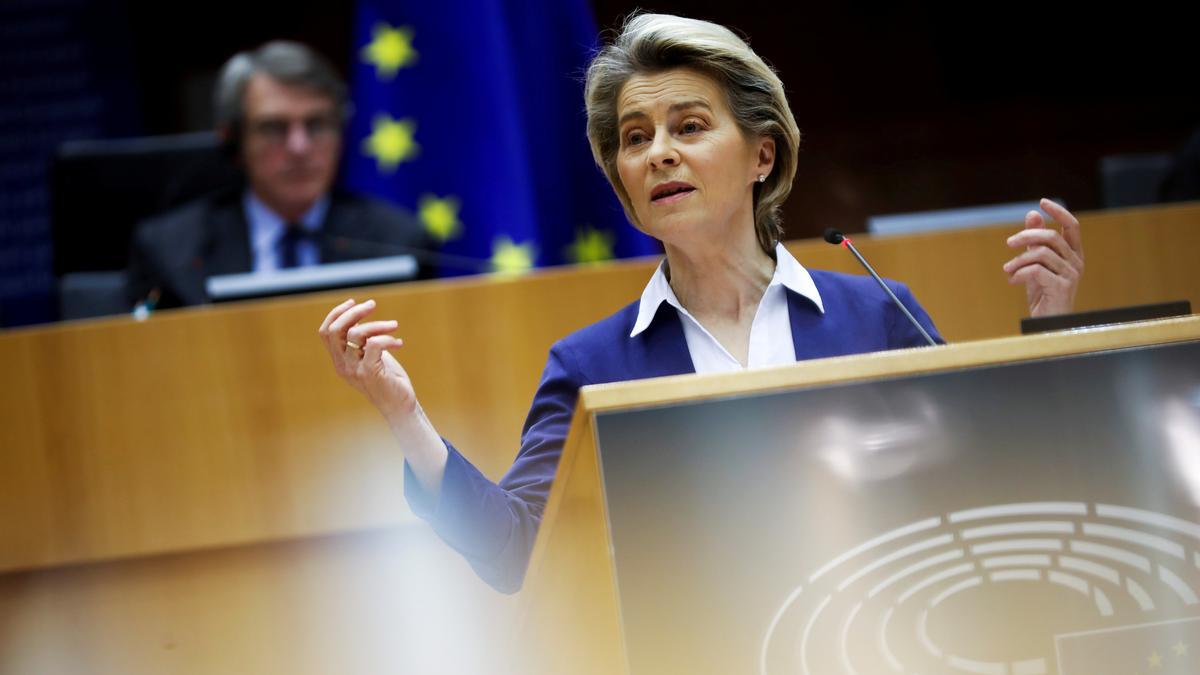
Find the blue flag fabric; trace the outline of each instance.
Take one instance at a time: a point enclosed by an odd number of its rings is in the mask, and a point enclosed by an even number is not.
[[[586,138],[582,79],[586,64],[596,47],[596,27],[586,0],[545,0],[518,3],[499,0],[360,0],[356,11],[354,64],[351,72],[353,113],[347,129],[343,179],[349,189],[382,197],[416,213],[445,253],[492,262],[498,271],[520,272],[532,265],[541,266],[659,253],[658,244],[629,225],[610,186],[593,162]],[[442,265],[442,274],[469,272]]]

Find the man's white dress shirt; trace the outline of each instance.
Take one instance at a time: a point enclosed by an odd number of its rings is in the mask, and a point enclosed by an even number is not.
[[[286,222],[254,195],[253,190],[246,190],[243,200],[243,207],[248,225],[254,272],[268,272],[280,269],[282,265],[282,257],[280,249],[280,241],[287,227]],[[307,232],[314,235],[319,231],[329,205],[329,196],[322,196],[301,218],[298,224]],[[297,243],[297,257],[300,267],[319,264],[319,249],[315,240],[311,238]]]

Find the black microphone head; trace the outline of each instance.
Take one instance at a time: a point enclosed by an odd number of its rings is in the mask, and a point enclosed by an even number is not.
[[[842,243],[845,238],[843,234],[835,228],[829,227],[824,230],[824,240],[831,244],[837,245]]]

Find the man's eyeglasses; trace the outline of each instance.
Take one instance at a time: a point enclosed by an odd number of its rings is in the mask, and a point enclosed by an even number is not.
[[[249,130],[251,134],[270,144],[279,145],[285,144],[289,136],[293,123],[302,125],[307,136],[312,142],[328,142],[337,138],[340,133],[340,126],[333,115],[315,115],[301,119],[273,118],[264,118],[253,121],[249,124]]]

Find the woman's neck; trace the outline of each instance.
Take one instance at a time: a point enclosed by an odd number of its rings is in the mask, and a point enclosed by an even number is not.
[[[714,317],[726,321],[736,321],[748,312],[752,317],[774,273],[776,261],[762,250],[751,226],[747,236],[737,236],[734,240],[704,242],[686,247],[665,243],[670,284],[681,304],[694,316]]]

